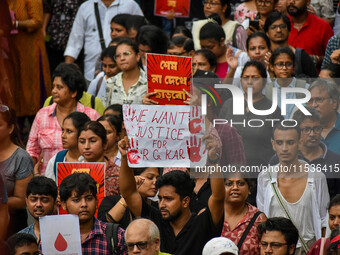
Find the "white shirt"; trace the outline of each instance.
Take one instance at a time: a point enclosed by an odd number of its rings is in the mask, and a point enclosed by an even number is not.
[[[96,79],[92,80],[88,88],[87,92],[99,98],[103,103],[106,109],[109,106],[105,104],[107,103],[105,101],[106,95],[106,80],[107,80],[104,72],[100,72],[95,78]],[[101,80],[100,88],[97,95],[95,95],[97,87],[99,80],[103,77],[102,82]]]
[[[329,201],[329,196],[327,184],[325,176],[323,173],[313,172],[313,168],[309,167],[307,183],[308,187],[312,194],[311,195],[312,199],[311,203],[311,207],[306,209],[312,211],[312,222],[306,222],[308,219],[303,215],[298,215],[296,219],[292,216],[294,215],[290,210],[290,214],[291,214],[295,223],[303,221],[305,225],[306,224],[313,224],[316,240],[321,239],[321,228],[326,227],[328,223],[327,220],[327,214],[328,216],[327,208]],[[273,200],[277,199],[273,191],[271,184],[274,183],[278,190],[277,183],[277,172],[271,172],[272,177],[271,181],[268,173],[269,172],[263,171],[259,174],[258,178],[257,197],[256,196],[257,207],[260,211],[264,212],[268,217],[282,216],[282,208],[278,211],[279,210],[274,211]],[[299,229],[300,233],[304,238],[307,242],[309,238],[302,235],[305,234],[300,232],[304,230]],[[306,162],[302,161],[304,164],[308,164]],[[274,168],[279,166],[277,164]]]
[[[110,33],[110,23],[113,17],[117,15],[117,14],[126,13],[134,15],[143,15],[143,14],[138,4],[133,0],[114,0],[108,8],[101,0],[88,0],[81,5],[75,18],[65,51],[63,56],[70,56],[76,59],[84,45],[84,52],[85,56],[84,63],[84,70],[85,78],[90,81],[94,79],[94,74],[95,64],[102,50],[100,44],[94,8],[94,3],[98,1],[99,14],[102,26],[103,34],[105,41],[105,45],[109,44],[111,40]]]

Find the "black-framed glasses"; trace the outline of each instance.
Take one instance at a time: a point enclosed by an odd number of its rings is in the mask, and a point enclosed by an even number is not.
[[[126,242],[126,245],[129,252],[133,251],[135,246],[138,246],[136,247],[140,250],[145,250],[147,247],[149,242],[147,241],[140,241],[142,242],[129,243],[131,242]]]
[[[269,244],[269,247],[273,250],[277,250],[281,248],[282,246],[287,245],[288,245],[288,243],[272,242],[270,243],[262,241],[261,240],[260,245],[262,249],[267,249],[267,248]]]
[[[287,63],[282,62],[279,62],[274,64],[278,69],[283,69],[284,66],[287,70],[288,69],[293,67],[293,63],[291,62],[285,62]]]
[[[126,52],[116,54],[115,57],[115,59],[118,59],[122,57],[120,56],[126,56],[124,57],[132,55],[132,52],[130,51],[124,51]]]
[[[278,28],[283,29],[287,29],[287,25],[285,24],[282,24],[278,25],[271,25],[268,27],[272,30],[276,30]]]
[[[203,2],[202,0],[203,5],[207,5],[214,6],[221,5],[221,3],[217,2],[208,1],[204,0]]]
[[[313,97],[315,98],[311,98],[307,103],[309,105],[313,105],[314,101],[317,105],[318,104],[324,103],[322,102],[326,99],[330,99],[330,97]]]
[[[256,2],[261,5],[270,6],[273,4],[273,1],[267,1],[261,0],[257,0]]]
[[[317,134],[320,134],[322,132],[323,128],[320,126],[316,126],[314,127],[307,127],[301,128],[301,132],[304,134],[308,134],[307,135],[311,133],[311,131],[312,131]]]
[[[0,112],[2,112],[9,111],[9,107],[5,105],[0,105]]]
[[[245,186],[246,182],[244,181],[230,181],[228,180],[225,182],[225,186],[230,187],[234,186],[235,184],[237,187],[241,187]]]

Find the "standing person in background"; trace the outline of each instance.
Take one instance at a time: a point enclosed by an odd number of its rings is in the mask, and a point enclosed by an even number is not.
[[[27,226],[27,216],[25,200],[25,195],[27,184],[33,176],[33,163],[28,153],[23,149],[23,145],[20,139],[18,127],[17,125],[15,112],[7,106],[0,104],[0,174],[1,174],[6,186],[8,198],[8,207],[10,215],[10,221],[8,235],[9,236],[19,231]]]
[[[17,116],[22,117],[30,116],[29,121],[33,121],[34,116],[39,110],[47,96],[50,92],[51,88],[50,70],[42,31],[43,17],[43,9],[42,0],[22,0],[10,1],[8,0],[9,8],[14,13],[14,19],[12,19],[13,29],[18,29],[17,33],[12,35],[13,41],[17,55],[16,64],[20,71],[16,74],[20,77],[15,90],[14,99]],[[20,121],[22,126],[25,119],[21,117]]]
[[[95,6],[98,5],[100,23],[103,33],[104,44],[107,46],[111,40],[110,33],[110,23],[112,18],[116,15],[122,13],[128,13],[132,14],[143,15],[141,10],[137,3],[133,0],[90,0],[83,3],[80,7],[75,18],[64,54],[66,63],[73,63],[77,58],[83,46],[85,55],[84,64],[84,71],[85,77],[88,83],[94,79],[95,63],[102,49],[101,46],[95,12]]]

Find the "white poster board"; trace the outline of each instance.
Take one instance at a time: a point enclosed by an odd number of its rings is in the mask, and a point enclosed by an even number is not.
[[[66,215],[55,215],[40,217],[39,220],[41,235],[42,253],[45,255],[82,255],[79,221],[78,216],[70,214]]]
[[[182,106],[178,105],[174,106],[168,105],[123,105],[124,124],[129,138],[130,146],[128,153],[128,162],[130,167],[191,167],[195,165],[205,165],[207,158],[207,153],[205,149],[205,143],[202,139],[205,131],[205,120],[200,107],[186,105]]]

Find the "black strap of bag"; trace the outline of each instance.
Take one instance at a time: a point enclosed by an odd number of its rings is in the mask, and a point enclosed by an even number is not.
[[[254,224],[259,215],[263,212],[259,211],[255,213],[255,214],[249,223],[246,229],[243,233],[243,234],[240,239],[237,245],[238,249],[240,250],[250,230]]]
[[[98,2],[95,2],[94,4],[96,20],[97,24],[98,31],[99,35],[99,39],[101,46],[101,47],[103,51],[106,47],[105,44],[105,40],[104,40],[102,28],[100,19],[98,6]]]
[[[110,254],[118,255],[118,227],[121,225],[112,223],[107,223],[106,234],[106,238]]]

